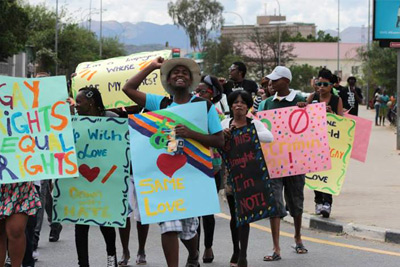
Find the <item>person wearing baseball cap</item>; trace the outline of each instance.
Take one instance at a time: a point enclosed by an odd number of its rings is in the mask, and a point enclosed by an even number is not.
[[[134,76],[124,85],[123,90],[128,97],[139,105],[144,107],[148,110],[152,111],[187,103],[207,100],[195,96],[191,94],[197,87],[201,79],[199,66],[193,60],[185,58],[177,58],[165,60],[161,57],[157,57],[146,67]],[[167,263],[168,267],[179,267],[179,247],[178,236],[188,250],[189,254],[186,267],[195,267],[199,266],[198,238],[197,231],[199,221],[197,217],[164,222],[159,224],[161,229],[162,237],[162,245]],[[224,144],[224,139],[221,124],[216,110],[212,103],[208,101],[207,106],[208,110],[205,115],[208,119],[208,133],[206,134],[194,131],[185,126],[180,124],[175,127],[175,131],[176,135],[182,138],[189,138],[195,140],[208,147],[221,148]],[[164,88],[172,97],[172,99],[158,95],[145,93],[137,90],[145,78],[156,69],[160,69],[161,77],[161,81]],[[138,162],[133,162],[133,165]]]
[[[283,177],[279,179],[272,179],[271,184],[278,211],[278,216],[270,218],[271,230],[273,242],[273,254],[264,257],[264,261],[276,261],[281,259],[281,254],[279,240],[280,219],[287,215],[286,208],[283,199],[283,190],[285,193],[285,201],[289,211],[294,220],[295,234],[294,236],[295,242],[294,248],[297,254],[303,254],[309,252],[304,246],[301,237],[301,229],[304,198],[305,175],[303,173],[302,175],[298,175]],[[305,98],[298,94],[293,90],[289,88],[292,77],[291,71],[287,68],[282,66],[277,66],[267,77],[276,93],[259,104],[259,111],[275,109],[293,106],[296,106],[298,102],[304,102]]]

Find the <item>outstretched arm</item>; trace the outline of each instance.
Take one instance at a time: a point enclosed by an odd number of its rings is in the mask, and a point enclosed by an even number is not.
[[[143,107],[145,106],[146,102],[146,94],[137,90],[140,85],[147,76],[156,69],[160,69],[161,66],[164,61],[165,60],[161,57],[157,57],[157,58],[153,60],[150,64],[141,71],[127,81],[122,90],[129,98],[139,105]]]

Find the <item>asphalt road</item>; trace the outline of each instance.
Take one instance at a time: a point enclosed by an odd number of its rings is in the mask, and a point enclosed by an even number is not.
[[[377,266],[381,267],[388,266],[400,266],[400,245],[370,241],[310,230],[303,230],[304,243],[310,253],[303,255],[297,255],[291,247],[293,243],[293,225],[283,222],[281,226],[281,238],[282,260],[277,262],[263,262],[262,257],[272,252],[272,243],[268,220],[264,220],[252,224],[248,252],[248,260],[249,266],[314,266],[318,267],[333,266]],[[77,259],[74,240],[74,225],[64,225],[60,240],[55,243],[49,243],[47,239],[49,232],[49,227],[44,225],[39,246],[39,260],[36,265],[37,267],[70,266],[77,266]],[[213,248],[215,256],[214,262],[210,264],[200,264],[204,266],[217,267],[228,266],[232,251],[229,227],[229,212],[226,204],[222,202],[222,213],[216,216],[216,228]],[[159,229],[158,225],[151,225],[146,250],[148,266],[155,267],[166,266],[161,246]],[[104,241],[98,227],[91,227],[89,234],[90,264],[95,267],[106,266],[106,254]],[[135,267],[135,255],[138,246],[136,228],[132,228],[130,247],[132,257],[130,264]],[[182,243],[180,249],[180,266],[184,266],[186,261],[187,253]],[[117,235],[117,248],[118,256],[121,256],[122,251],[118,234]]]

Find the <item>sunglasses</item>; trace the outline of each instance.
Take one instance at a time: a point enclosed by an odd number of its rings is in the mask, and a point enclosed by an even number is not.
[[[203,89],[197,92],[201,95],[208,93],[211,94],[213,94],[213,91],[208,89]]]
[[[330,85],[332,85],[332,83],[328,82],[316,82],[315,84],[320,87],[320,86],[327,87]]]

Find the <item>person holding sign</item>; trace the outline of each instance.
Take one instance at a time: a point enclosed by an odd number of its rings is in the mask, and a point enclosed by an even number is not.
[[[118,115],[112,112],[105,110],[101,95],[98,89],[91,87],[85,87],[80,89],[76,97],[76,102],[75,107],[79,115],[105,117],[118,117]],[[75,241],[78,257],[78,265],[81,267],[89,267],[88,241],[89,225],[75,224]],[[114,228],[101,226],[100,229],[106,243],[107,257],[107,267],[117,267],[116,250],[116,233]],[[73,103],[73,99],[68,99],[68,103]],[[74,108],[72,104],[70,108]]]
[[[315,83],[318,87],[317,92],[310,95],[307,99],[307,103],[300,102],[298,105],[300,107],[305,107],[306,104],[326,102],[326,111],[329,113],[333,113],[338,115],[343,116],[343,103],[341,98],[337,96],[332,93],[333,86],[332,79],[332,74],[330,70],[324,68],[319,71],[318,77],[318,81]],[[317,215],[321,215],[326,218],[329,218],[331,212],[332,202],[333,202],[332,195],[327,193],[316,191],[314,189],[315,197],[314,199],[315,203],[315,212]]]
[[[263,123],[257,120],[253,120],[246,117],[249,110],[253,105],[252,95],[243,90],[239,90],[230,94],[228,98],[228,103],[232,118],[229,118],[222,121],[222,125],[224,132],[225,141],[229,142],[231,138],[231,133],[233,129],[240,128],[254,123],[260,142],[268,143],[273,141],[273,134],[265,127]],[[232,186],[230,185],[233,181],[228,181],[227,199],[231,215],[230,226],[233,245],[233,254],[230,261],[230,266],[234,266],[243,267],[247,266],[247,249],[249,233],[250,228],[248,223],[237,227],[235,204],[235,199],[232,193]],[[242,171],[246,173],[246,170]]]
[[[200,101],[207,101],[190,94],[197,86],[201,79],[199,66],[193,60],[184,58],[176,58],[165,61],[161,56],[154,60],[140,72],[131,78],[122,89],[128,97],[139,105],[151,111],[183,104]],[[178,235],[188,250],[189,256],[186,265],[188,267],[195,267],[199,266],[199,253],[197,249],[198,241],[197,229],[199,224],[198,218],[189,218],[185,219],[164,222],[160,223],[162,238],[162,245],[167,263],[168,267],[178,267],[179,263],[179,248]],[[183,138],[189,138],[197,141],[206,146],[218,148],[223,146],[223,135],[221,125],[215,107],[209,102],[207,102],[208,111],[207,115],[208,119],[208,134],[204,134],[191,130],[183,125],[176,125],[175,130],[176,136]],[[138,90],[138,88],[146,77],[152,73],[155,69],[161,69],[161,80],[164,88],[173,98],[173,100],[157,95],[147,94]]]
[[[298,254],[303,254],[309,252],[304,246],[301,237],[302,214],[303,212],[304,197],[305,175],[300,175],[288,176],[277,179],[272,179],[271,184],[274,193],[274,197],[277,202],[279,213],[277,217],[270,218],[271,230],[273,241],[273,254],[264,257],[264,261],[275,261],[281,259],[280,252],[279,236],[280,228],[280,219],[286,216],[287,214],[283,199],[283,190],[285,193],[285,200],[291,216],[294,218],[295,236],[294,234],[295,244],[293,247]],[[294,106],[299,102],[305,102],[305,98],[288,88],[292,79],[291,71],[287,68],[282,66],[278,66],[267,77],[269,78],[272,86],[276,91],[275,95],[268,98],[259,104],[263,108],[258,111],[275,109]]]

